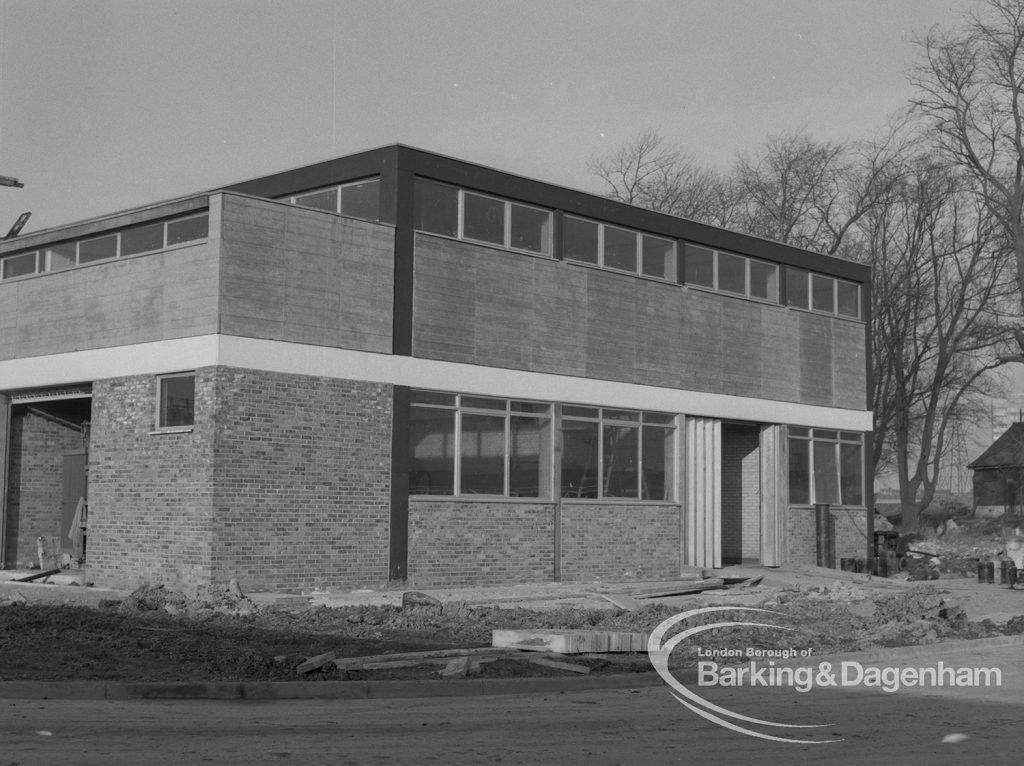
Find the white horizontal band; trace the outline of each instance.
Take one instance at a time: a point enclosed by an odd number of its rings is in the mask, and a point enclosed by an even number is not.
[[[165,373],[218,365],[300,375],[357,380],[473,394],[660,411],[759,423],[775,423],[869,432],[872,427],[872,412],[592,379],[574,376],[532,372],[225,335],[207,335],[194,337],[18,359],[0,362],[0,391],[70,384],[123,376]]]

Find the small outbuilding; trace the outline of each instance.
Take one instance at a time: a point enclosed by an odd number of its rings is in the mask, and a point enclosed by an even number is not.
[[[974,461],[967,466],[973,471],[973,503],[976,515],[983,516],[1020,515],[1024,502],[1024,423],[1018,422],[1013,424],[989,447]]]

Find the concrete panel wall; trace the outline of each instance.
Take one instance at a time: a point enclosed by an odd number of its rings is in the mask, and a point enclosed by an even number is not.
[[[223,196],[221,330],[226,334],[387,353],[391,352],[394,230],[390,227],[268,201],[228,194]]]
[[[217,332],[217,269],[216,244],[211,241],[161,252],[95,264],[25,279],[0,282],[0,360],[193,336]]]
[[[815,405],[862,409],[866,408],[865,333],[861,323],[590,268],[419,234],[416,240],[413,353],[421,357],[662,386]]]
[[[214,447],[214,497],[212,575],[215,583],[237,578],[245,591],[306,591],[327,587],[341,588],[380,587],[387,583],[390,494],[391,389],[389,385],[224,368],[215,370],[217,428]]]

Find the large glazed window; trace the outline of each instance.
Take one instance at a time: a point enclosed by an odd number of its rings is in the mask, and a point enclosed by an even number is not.
[[[415,390],[412,395],[410,414],[410,453],[409,491],[414,495],[488,496],[548,499],[551,493],[551,404],[467,396]]]
[[[561,491],[563,497],[599,500],[625,498],[653,501],[671,501],[674,417],[668,414],[585,407],[565,406],[562,412],[562,440]]]
[[[789,487],[790,503],[796,505],[823,503],[858,506],[863,504],[863,439],[860,433],[820,429],[811,429],[791,426],[789,430]]]
[[[792,267],[786,267],[786,303],[792,307],[853,318],[860,318],[860,284]]]
[[[736,254],[687,243],[684,252],[684,282],[689,285],[704,287],[731,294],[773,302],[778,302],[778,265]]]

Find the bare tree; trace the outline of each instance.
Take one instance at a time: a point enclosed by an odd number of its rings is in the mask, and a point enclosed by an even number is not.
[[[699,165],[692,157],[676,147],[669,145],[658,131],[647,128],[606,157],[592,157],[589,164],[591,171],[606,183],[606,194],[609,198],[690,219],[721,226],[726,226],[732,208],[727,180],[712,169]]]
[[[968,171],[978,180],[978,190],[989,213],[996,219],[1016,264],[1019,301],[1024,304],[1024,132],[1024,0],[987,0],[981,13],[968,14],[960,28],[952,31],[932,30],[920,43],[922,59],[911,77],[919,93],[913,102],[919,112],[926,117],[937,133],[939,150],[952,162]],[[1005,357],[1008,361],[1024,361],[1024,330],[1015,331],[1019,352]]]
[[[873,354],[875,387],[873,397],[876,468],[889,467],[895,471],[899,484],[905,531],[919,528],[921,512],[931,503],[946,460],[964,423],[976,418],[979,397],[990,394],[991,377],[985,373],[1003,363],[997,352],[1008,339],[1006,307],[1016,307],[1012,260],[1006,257],[1003,237],[974,192],[973,180],[958,169],[936,163],[926,156],[908,160],[901,182],[884,203],[869,210],[858,225],[857,235],[873,267]]]

